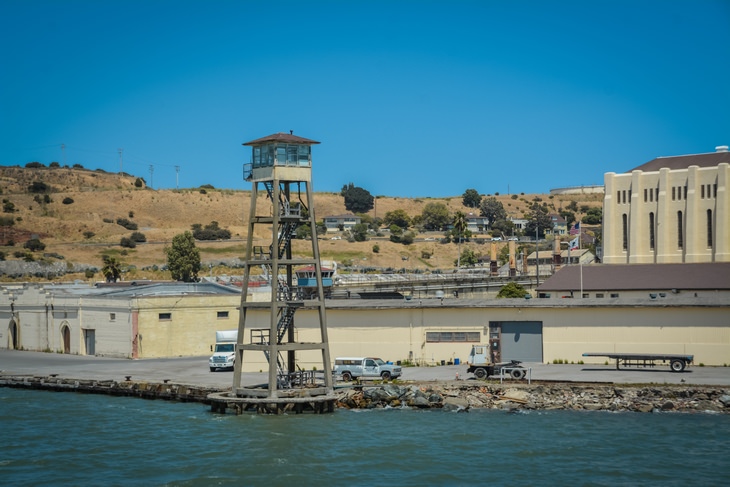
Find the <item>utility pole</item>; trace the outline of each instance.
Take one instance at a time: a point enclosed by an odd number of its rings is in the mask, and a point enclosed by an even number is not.
[[[66,161],[65,148],[65,144],[63,143],[62,142],[61,146],[63,162],[64,168],[66,165]]]
[[[176,176],[176,190],[179,189],[179,176],[180,166],[178,165],[175,166]]]
[[[153,180],[154,167],[151,163],[149,166],[150,178],[150,188],[153,189],[154,189]]]
[[[123,161],[122,154],[124,149],[122,148],[118,148],[119,157],[120,169],[120,174],[123,174]]]
[[[538,234],[538,230],[540,227],[540,222],[536,217],[535,222],[535,263],[536,267],[535,272],[535,292],[537,292],[537,288],[540,284],[540,238]]]

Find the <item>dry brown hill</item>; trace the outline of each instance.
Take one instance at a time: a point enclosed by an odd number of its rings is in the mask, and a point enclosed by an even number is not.
[[[197,243],[204,264],[217,266],[206,271],[215,274],[241,273],[216,264],[230,258],[243,257],[251,192],[201,188],[174,190],[154,190],[134,185],[138,177],[81,169],[0,167],[0,187],[4,208],[12,207],[12,212],[3,212],[0,216],[14,218],[15,225],[0,227],[0,245],[12,239],[15,245],[0,247],[8,260],[20,258],[15,256],[25,241],[35,235],[46,245],[45,253],[63,256],[67,262],[89,264],[101,267],[103,254],[118,255],[125,264],[141,268],[165,263],[164,247],[176,235],[188,230],[196,223],[206,225],[213,221],[231,232],[232,240]],[[322,258],[339,262],[348,261],[361,266],[432,269],[452,269],[457,255],[457,245],[419,239],[407,247],[384,238],[363,242],[349,242],[345,240],[321,240],[320,247]],[[450,198],[402,198],[378,197],[369,215],[383,218],[390,210],[403,209],[411,216],[420,215],[429,202],[445,203],[451,211],[479,212],[463,206],[461,194]],[[554,210],[560,209],[576,196],[518,195],[495,195],[502,203],[510,216],[522,216],[535,198],[542,198]],[[317,218],[346,213],[343,196],[332,193],[315,193],[314,205]],[[121,238],[130,236],[132,232],[117,224],[118,217],[136,223],[148,241],[132,249],[124,249],[119,245]],[[139,270],[130,274],[129,278],[166,278],[165,273]],[[50,186],[49,201],[44,196],[28,191],[33,182]],[[576,202],[593,206],[602,205],[598,195],[584,195]],[[306,241],[294,241],[294,252],[311,252],[311,244]],[[472,242],[464,245],[473,246],[476,253],[487,254],[486,246]],[[264,208],[268,203],[262,196],[256,208]],[[261,243],[267,243],[267,235],[256,235]],[[433,254],[429,259],[422,258],[423,251]],[[381,248],[377,254],[372,251],[375,243]]]

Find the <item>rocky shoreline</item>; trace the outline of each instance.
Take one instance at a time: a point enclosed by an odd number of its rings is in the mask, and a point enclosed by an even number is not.
[[[338,408],[349,409],[408,408],[466,412],[473,409],[493,409],[509,411],[524,410],[574,410],[654,413],[659,412],[677,412],[692,413],[705,412],[730,414],[730,389],[717,386],[673,385],[633,385],[566,383],[501,384],[483,381],[449,381],[406,384],[394,383],[352,386],[336,390]],[[101,394],[211,404],[208,395],[220,391],[220,389],[164,382],[116,381],[85,380],[50,377],[0,375],[0,387],[6,387]]]

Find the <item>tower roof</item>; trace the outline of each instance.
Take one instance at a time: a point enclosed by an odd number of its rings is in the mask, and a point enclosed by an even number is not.
[[[310,145],[319,144],[320,142],[305,138],[293,135],[292,133],[284,133],[280,132],[247,142],[242,144],[245,146],[249,146],[260,145],[269,142],[279,142],[297,144],[306,144]]]
[[[724,162],[730,163],[730,152],[721,149],[727,146],[719,146],[717,152],[698,154],[674,156],[658,157],[629,171],[639,170],[647,172],[652,171],[658,171],[662,168],[667,168],[671,170],[681,169],[685,169],[692,165],[696,165],[700,167],[712,167]]]

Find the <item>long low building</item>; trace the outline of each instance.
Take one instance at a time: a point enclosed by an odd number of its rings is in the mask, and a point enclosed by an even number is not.
[[[424,364],[465,361],[473,343],[490,343],[496,360],[522,360],[527,362],[586,361],[583,352],[683,353],[695,355],[695,362],[713,366],[730,363],[730,301],[726,292],[708,291],[670,293],[658,300],[647,296],[620,295],[616,297],[569,299],[556,296],[546,299],[478,299],[440,298],[389,300],[328,300],[326,315],[331,357],[370,355],[388,360]],[[0,347],[86,355],[138,358],[199,356],[211,353],[216,331],[238,329],[240,292],[236,289],[209,283],[190,284],[154,284],[105,289],[50,284],[0,285]],[[295,316],[296,341],[313,342],[320,332],[317,311],[302,309]],[[252,309],[247,319],[246,341],[250,340],[252,329],[269,327],[269,311]],[[268,367],[263,353],[252,352],[244,358],[244,371],[260,371]],[[315,367],[322,359],[316,352],[301,352],[296,361],[302,367]]]

